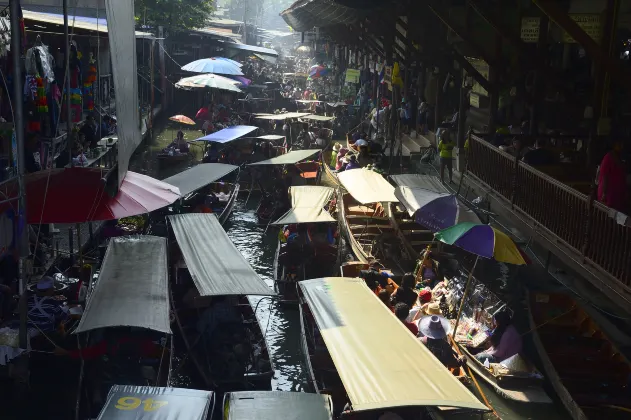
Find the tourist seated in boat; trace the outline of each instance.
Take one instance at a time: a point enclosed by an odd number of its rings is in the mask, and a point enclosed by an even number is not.
[[[493,331],[489,339],[491,346],[487,349],[475,355],[476,359],[484,364],[487,359],[491,363],[498,363],[511,357],[521,352],[522,348],[522,339],[520,334],[512,323],[511,315],[506,311],[499,311],[493,317]]]
[[[337,160],[335,166],[335,170],[340,171],[342,171],[344,166],[346,162],[345,163],[344,159],[348,153],[348,149],[343,147],[339,150],[337,157]]]
[[[374,160],[371,156],[369,152],[369,148],[367,142],[364,146],[363,142],[362,144],[359,148],[359,154],[357,158],[357,162],[361,168],[366,167],[366,166],[374,164]]]
[[[392,300],[394,304],[401,303],[405,303],[409,308],[413,307],[416,303],[418,297],[418,293],[415,288],[416,283],[414,275],[411,273],[406,273],[403,277],[400,286],[393,292],[392,296]]]
[[[402,302],[398,302],[394,307],[394,313],[397,318],[407,327],[414,336],[418,336],[419,330],[416,324],[411,322],[408,322],[407,319],[409,315],[410,310],[410,306]]]
[[[378,298],[394,313],[394,308],[391,303],[391,293],[386,289],[381,289],[377,294]]]
[[[213,213],[212,204],[212,197],[216,198],[212,192],[208,195],[202,194],[198,194],[196,197],[195,204],[193,208],[193,213]]]
[[[379,263],[376,262],[372,262],[367,270],[360,270],[359,277],[363,279],[371,290],[378,294],[380,290],[385,289],[391,294],[396,290],[395,284],[391,279],[391,275],[387,272],[379,269]]]
[[[358,163],[356,155],[351,155],[347,162],[346,166],[342,168],[344,169],[342,170],[347,170],[358,169],[362,167]]]
[[[342,147],[340,143],[336,142],[333,146],[331,154],[331,157],[329,165],[331,168],[335,168],[337,164],[337,160],[339,152]]]
[[[428,286],[433,289],[436,285],[439,280],[438,269],[436,263],[432,258],[428,257],[421,260],[419,262],[420,267],[415,270],[415,274],[422,279],[420,283],[424,286]],[[420,277],[418,271],[418,270],[421,270]]]
[[[449,368],[456,368],[463,365],[465,360],[464,356],[459,356],[448,341],[448,336],[450,328],[449,320],[439,315],[431,315],[421,318],[417,325],[421,336],[419,339],[423,342],[436,358],[440,360],[442,364]]]

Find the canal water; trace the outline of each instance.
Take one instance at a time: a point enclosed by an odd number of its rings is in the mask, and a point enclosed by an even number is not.
[[[302,356],[300,348],[300,324],[297,310],[283,307],[265,297],[260,303],[257,297],[255,303],[262,330],[266,333],[276,371],[272,385],[274,390],[293,391],[302,391],[306,380],[302,365]],[[242,193],[235,207],[232,217],[226,225],[227,234],[259,275],[272,287],[273,283],[272,265],[276,246],[277,232],[271,229],[265,233],[265,227],[258,226],[256,222],[255,209],[260,197],[255,194]],[[156,156],[159,151],[172,141],[178,128],[168,124],[158,128],[151,144],[141,146],[130,163],[131,170],[162,179],[182,171],[199,162],[201,158],[201,149],[191,148],[196,158],[177,166],[162,169],[159,165]],[[499,415],[503,419],[569,419],[560,403],[545,405],[527,405],[508,402],[483,383],[479,381],[482,390]],[[486,264],[484,268],[493,277],[505,282],[509,274],[505,266],[488,267]],[[200,130],[184,129],[186,140],[192,140],[201,136]],[[459,419],[480,419],[480,416],[456,416]],[[491,413],[483,417],[490,420],[496,417]],[[476,388],[471,388],[472,392],[478,395]]]

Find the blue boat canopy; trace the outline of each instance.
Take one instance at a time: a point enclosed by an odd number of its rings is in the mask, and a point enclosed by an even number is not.
[[[258,129],[258,127],[254,126],[238,125],[236,126],[232,126],[206,136],[197,139],[194,141],[203,141],[221,143],[227,143],[233,141],[242,137]]]
[[[214,405],[214,392],[189,389],[123,385],[114,385],[110,390],[105,405],[96,420],[123,420],[127,419],[146,420],[180,419],[201,420],[206,420]]]

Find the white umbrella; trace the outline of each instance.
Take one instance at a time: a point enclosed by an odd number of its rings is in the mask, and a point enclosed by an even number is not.
[[[213,74],[202,74],[181,79],[174,85],[178,88],[188,90],[198,88],[209,88],[230,91],[240,93],[241,91],[236,85],[240,83],[240,82],[228,78]]]
[[[233,60],[227,61],[227,59],[221,58],[207,58],[197,60],[182,66],[182,70],[199,73],[210,73],[230,75],[241,76],[243,75],[241,69],[237,64],[233,64]]]

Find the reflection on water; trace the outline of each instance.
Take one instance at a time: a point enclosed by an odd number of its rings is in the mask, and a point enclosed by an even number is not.
[[[261,328],[266,334],[275,366],[276,372],[272,385],[272,389],[287,391],[301,391],[304,380],[301,363],[302,357],[300,349],[300,324],[297,309],[281,308],[278,303],[268,298],[252,297],[251,300],[257,309],[257,314],[261,324]],[[256,221],[255,210],[259,197],[254,195],[250,196],[247,205],[245,202],[247,195],[242,194],[230,221],[226,226],[227,234],[258,274],[272,287],[273,283],[272,268],[277,237],[277,232],[271,229],[264,234],[265,227],[257,226]]]

